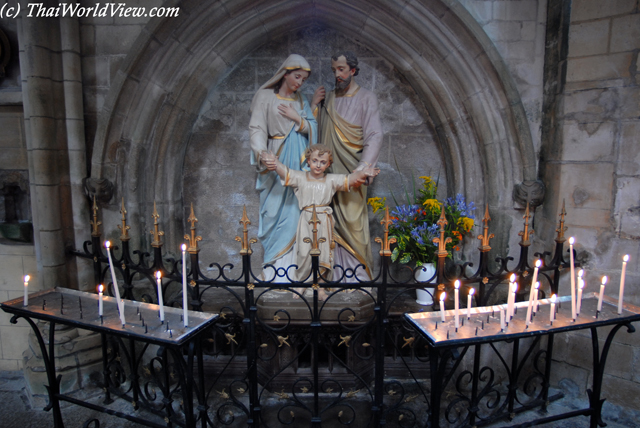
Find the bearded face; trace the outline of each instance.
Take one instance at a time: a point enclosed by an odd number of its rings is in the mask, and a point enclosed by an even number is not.
[[[344,80],[339,77],[336,77],[336,83],[335,85],[338,90],[343,90],[349,86],[351,82],[352,78],[352,76],[348,74],[348,77]]]
[[[336,61],[332,59],[331,66],[332,71],[336,80],[336,89],[340,91],[344,90],[349,87],[353,76],[356,70],[350,68],[344,56],[340,56]]]

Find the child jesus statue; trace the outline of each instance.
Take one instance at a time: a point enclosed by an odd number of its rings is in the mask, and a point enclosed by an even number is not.
[[[334,194],[338,191],[350,191],[364,184],[368,177],[374,177],[379,173],[379,169],[369,168],[349,174],[325,174],[325,170],[330,166],[333,160],[333,154],[327,146],[320,144],[315,144],[308,147],[304,153],[311,171],[297,171],[288,168],[281,163],[273,153],[265,151],[261,153],[261,161],[269,170],[276,171],[284,185],[292,188],[297,198],[301,214],[298,224],[294,252],[298,268],[295,275],[296,281],[309,281],[312,265],[310,252],[312,248],[313,228],[317,229],[318,247],[320,251],[319,259],[320,273],[323,279],[327,281],[331,281],[334,243],[333,238],[333,212],[330,204]],[[314,207],[317,215],[318,223],[312,222]],[[326,293],[321,288],[320,296],[325,299]]]

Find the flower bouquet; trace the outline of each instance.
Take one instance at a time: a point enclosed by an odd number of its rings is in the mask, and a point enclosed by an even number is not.
[[[475,207],[473,202],[466,203],[463,195],[458,194],[455,198],[448,198],[443,201],[437,199],[438,183],[428,176],[422,176],[423,183],[421,188],[417,190],[414,182],[414,197],[407,196],[407,200],[413,202],[406,204],[398,204],[390,211],[389,238],[393,237],[397,240],[391,256],[392,262],[398,262],[402,264],[414,264],[419,269],[414,273],[416,281],[424,283],[434,276],[436,270],[434,264],[438,247],[432,240],[440,235],[440,226],[438,222],[443,212],[447,221],[444,226],[445,236],[452,239],[446,246],[448,257],[452,258],[452,250],[459,250],[459,246],[465,235],[470,233],[474,225],[474,213]],[[433,304],[433,289],[416,289],[417,304],[428,305]],[[374,213],[386,209],[386,198],[375,197],[368,200],[368,204],[372,207]]]
[[[459,246],[465,235],[470,233],[474,225],[474,213],[475,207],[473,202],[465,202],[464,196],[459,194],[454,198],[448,198],[443,201],[437,199],[438,183],[429,176],[422,176],[423,183],[421,188],[416,190],[414,185],[414,197],[407,196],[408,204],[398,204],[390,211],[391,223],[389,227],[389,236],[396,238],[397,242],[392,252],[391,260],[403,264],[415,263],[417,267],[436,261],[436,252],[439,248],[432,240],[440,235],[440,227],[438,223],[443,207],[447,223],[445,227],[445,238],[450,237],[452,241],[445,246],[449,253],[448,257],[452,257],[452,250],[460,250]],[[374,213],[386,208],[386,198],[375,197],[368,200],[368,204],[372,207]]]

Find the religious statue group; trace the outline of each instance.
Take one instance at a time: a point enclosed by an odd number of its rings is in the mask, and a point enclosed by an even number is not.
[[[319,260],[322,277],[330,281],[335,264],[353,275],[343,275],[344,282],[368,281],[371,277],[372,260],[367,205],[367,188],[379,171],[375,169],[383,137],[376,96],[370,91],[359,86],[355,79],[359,72],[357,56],[347,51],[332,56],[331,69],[335,78],[335,88],[327,94],[323,86],[316,89],[310,104],[299,90],[312,71],[307,61],[300,55],[290,55],[272,78],[262,85],[252,100],[250,125],[251,163],[257,170],[257,187],[260,199],[258,236],[264,247],[264,279],[276,282],[288,282],[287,276],[296,281],[307,281],[311,270],[311,245],[312,229],[316,228],[320,252]],[[315,210],[318,223],[309,223]],[[275,275],[278,270],[287,275]],[[298,269],[289,269],[296,264]]]

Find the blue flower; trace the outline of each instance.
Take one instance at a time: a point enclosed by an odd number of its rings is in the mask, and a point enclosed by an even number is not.
[[[460,216],[471,218],[475,218],[472,212],[476,209],[474,202],[466,203],[463,194],[457,194],[455,198],[447,198],[445,202],[445,206],[449,206],[454,207],[455,210],[458,211]]]

